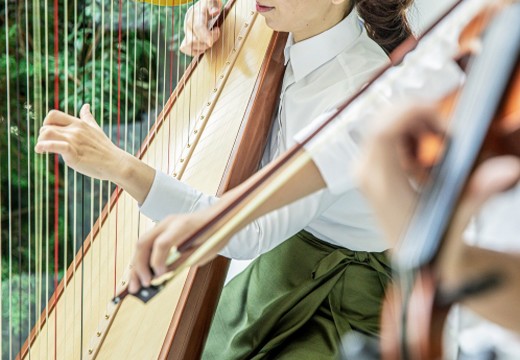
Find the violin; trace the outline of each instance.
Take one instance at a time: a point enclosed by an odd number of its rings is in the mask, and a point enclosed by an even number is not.
[[[451,134],[445,145],[440,160],[435,156],[425,156],[426,161],[435,163],[428,182],[422,187],[416,210],[395,254],[395,268],[397,272],[398,288],[389,292],[383,309],[381,343],[382,358],[386,360],[403,359],[442,359],[442,334],[446,318],[452,305],[471,296],[475,296],[499,287],[505,279],[498,269],[469,280],[458,288],[447,291],[439,281],[438,265],[446,247],[445,238],[449,232],[462,195],[472,172],[479,163],[493,156],[504,155],[520,156],[520,27],[510,25],[520,23],[520,3],[499,1],[479,14],[462,32],[459,43],[465,59],[471,53],[468,73],[464,88],[444,101],[439,113],[445,114],[450,104],[457,103],[452,115]]]

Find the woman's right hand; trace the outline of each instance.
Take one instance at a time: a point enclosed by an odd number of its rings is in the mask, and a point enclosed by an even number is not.
[[[89,105],[85,104],[80,111],[80,119],[57,110],[51,110],[46,117],[41,128],[35,149],[36,153],[53,153],[60,154],[68,166],[85,175],[102,180],[113,180],[117,178],[118,164],[124,154],[105,134],[91,114]]]
[[[209,29],[209,23],[211,19],[219,15],[221,11],[222,4],[221,0],[199,0],[196,4],[192,5],[187,11],[185,19],[185,36],[180,46],[180,50],[184,53],[190,56],[198,56],[213,46],[220,36],[220,30],[217,26],[210,30]]]
[[[105,134],[91,114],[89,105],[85,104],[80,111],[80,119],[57,110],[50,111],[43,123],[35,149],[36,153],[53,153],[61,155],[66,164],[73,169],[85,175],[102,180],[108,180],[118,184],[140,203],[144,201],[149,191],[155,175],[155,170],[130,154],[117,147]]]

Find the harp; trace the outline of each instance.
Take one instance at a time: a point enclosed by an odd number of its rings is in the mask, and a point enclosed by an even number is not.
[[[110,307],[110,300],[125,282],[133,246],[139,235],[154,225],[139,214],[137,204],[127,194],[104,183],[89,183],[77,174],[67,172],[57,158],[35,155],[32,151],[33,142],[45,113],[52,107],[77,114],[79,103],[91,102],[95,117],[118,124],[137,117],[135,109],[147,98],[147,120],[130,130],[126,126],[112,138],[117,143],[127,133],[139,128],[150,129],[137,154],[144,161],[207,193],[220,193],[240,182],[256,170],[270,125],[283,73],[283,49],[286,37],[267,28],[248,0],[230,0],[222,14],[221,38],[205,56],[194,59],[182,77],[174,69],[183,59],[167,49],[181,37],[181,27],[168,22],[183,17],[183,7],[173,9],[124,1],[103,3],[60,0],[28,2],[5,0],[2,15],[5,38],[2,44],[7,59],[14,56],[15,61],[6,62],[1,70],[7,82],[2,94],[0,192],[0,241],[2,249],[2,324],[2,358],[66,359],[155,358],[197,358],[201,351],[227,268],[227,262],[220,258],[204,267],[187,271],[148,304],[128,300],[118,310]],[[97,188],[100,194],[87,206],[73,190],[76,186],[84,191]],[[121,33],[133,25],[142,24],[133,37],[141,36],[141,48]],[[130,71],[131,59],[127,55],[140,53],[144,61]],[[93,219],[97,208],[100,213],[98,220],[79,220],[70,214],[87,213]],[[98,59],[87,71],[76,59]],[[160,41],[161,26],[170,28],[170,36]],[[163,108],[153,125],[148,120],[158,108]],[[133,82],[134,89],[122,96],[122,90]],[[156,22],[145,20],[145,15],[152,17],[163,14]],[[75,25],[60,29],[58,24],[70,21]],[[160,88],[170,96],[161,101]],[[97,79],[96,66],[101,68],[102,79]],[[62,56],[58,49],[73,49]],[[60,93],[73,94],[64,100]],[[108,43],[111,50],[102,54]],[[102,100],[93,95],[99,90]],[[133,146],[123,144],[129,152]],[[74,89],[84,90],[80,96]]]

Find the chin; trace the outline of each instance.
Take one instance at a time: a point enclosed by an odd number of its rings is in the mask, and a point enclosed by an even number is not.
[[[277,24],[277,22],[267,16],[260,14],[261,15],[262,15],[268,27],[275,31],[283,32],[287,32],[287,30],[283,28],[284,27],[279,25],[281,24]]]

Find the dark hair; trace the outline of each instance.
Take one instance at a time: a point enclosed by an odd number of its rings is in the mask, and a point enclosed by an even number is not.
[[[352,0],[352,5],[356,8],[359,15],[365,22],[365,27],[369,36],[377,43],[389,54],[406,39],[412,34],[406,15],[406,11],[412,4],[414,0]]]

